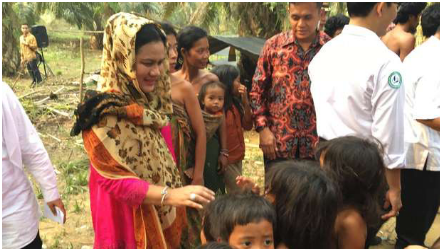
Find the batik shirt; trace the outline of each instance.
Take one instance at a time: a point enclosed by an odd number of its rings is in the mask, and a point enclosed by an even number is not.
[[[318,140],[316,129],[316,117],[313,102],[310,91],[310,82],[308,72],[308,65],[321,48],[331,38],[322,32],[318,34],[307,51],[304,51],[294,37],[292,30],[274,36],[267,41],[261,53],[253,79],[252,89],[250,93],[254,121],[257,131],[267,126],[273,132],[276,139],[278,158],[296,158],[299,152],[299,158],[306,158],[313,157],[313,148]]]

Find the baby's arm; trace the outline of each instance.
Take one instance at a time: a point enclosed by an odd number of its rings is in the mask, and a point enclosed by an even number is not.
[[[236,179],[236,184],[243,190],[250,190],[254,193],[258,195],[260,195],[260,188],[256,185],[254,181],[249,178],[242,176],[237,176]]]

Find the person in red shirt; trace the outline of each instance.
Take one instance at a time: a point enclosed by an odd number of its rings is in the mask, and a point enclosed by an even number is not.
[[[228,165],[225,170],[224,177],[227,193],[232,193],[232,194],[240,192],[241,190],[236,183],[236,177],[242,175],[242,164],[245,154],[244,130],[252,130],[252,114],[248,98],[246,87],[240,83],[240,72],[236,67],[229,65],[220,65],[211,70],[226,87],[225,103],[224,107],[226,118],[228,157]]]
[[[266,174],[273,163],[288,159],[313,159],[313,149],[318,141],[316,129],[316,116],[310,89],[310,81],[308,73],[308,65],[321,48],[331,38],[323,32],[318,31],[321,12],[322,3],[307,3],[289,3],[289,18],[292,30],[278,34],[269,39],[262,50],[253,79],[252,89],[250,93],[250,98],[255,126],[260,138],[260,147],[264,154]]]

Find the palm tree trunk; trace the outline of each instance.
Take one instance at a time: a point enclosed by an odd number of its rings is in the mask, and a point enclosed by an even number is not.
[[[2,13],[3,17],[2,26],[2,51],[3,55],[2,60],[2,75],[11,76],[15,74],[18,70],[20,63],[20,57],[18,45],[18,41],[14,33],[19,33],[15,31],[20,29],[17,17],[15,13],[12,8],[13,3],[2,3]]]

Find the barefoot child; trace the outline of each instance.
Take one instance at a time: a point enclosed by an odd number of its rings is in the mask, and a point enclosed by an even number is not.
[[[246,87],[240,83],[240,75],[239,71],[236,67],[229,65],[221,65],[214,68],[211,72],[215,74],[226,87],[226,91],[224,108],[226,121],[227,133],[228,165],[225,170],[224,174],[226,189],[228,193],[236,193],[240,192],[240,188],[236,184],[236,177],[242,175],[242,161],[245,155],[245,146],[243,130],[252,130],[252,116],[247,93]]]
[[[218,131],[215,135],[207,141],[205,165],[203,174],[204,178],[205,186],[213,190],[214,192],[224,194],[225,192],[225,186],[223,176],[223,170],[218,168],[226,166],[221,166],[219,165],[221,157],[227,157],[229,154],[220,150],[220,145]],[[222,115],[226,88],[223,84],[217,81],[212,81],[203,85],[200,90],[198,98],[199,98],[200,107],[206,112],[212,115]],[[222,124],[224,124],[224,117]]]
[[[381,212],[379,201],[379,195],[385,183],[385,167],[382,156],[382,149],[380,144],[372,141],[352,136],[346,136],[337,138],[321,143],[317,150],[316,156],[320,159],[322,168],[336,181],[340,188],[342,196],[342,204],[338,210],[337,216],[334,229],[335,232],[332,247],[342,249],[361,249],[365,248],[367,239],[367,229],[371,230],[375,226],[380,222]],[[374,238],[375,232],[368,235]]]

